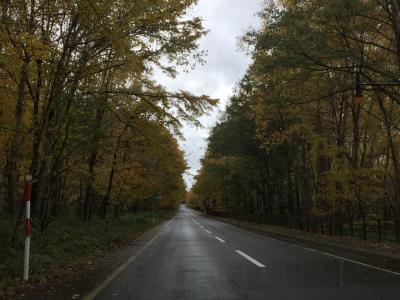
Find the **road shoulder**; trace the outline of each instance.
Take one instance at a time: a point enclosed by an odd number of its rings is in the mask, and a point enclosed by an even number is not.
[[[103,255],[94,258],[84,263],[77,263],[66,267],[60,272],[60,276],[55,275],[54,277],[50,278],[48,282],[42,282],[38,285],[28,287],[24,293],[19,295],[16,299],[26,299],[35,300],[44,299],[48,300],[73,299],[82,299],[105,281],[114,271],[122,266],[131,258],[142,251],[150,241],[154,239],[160,231],[170,220],[167,220],[153,228],[137,235],[119,247]]]

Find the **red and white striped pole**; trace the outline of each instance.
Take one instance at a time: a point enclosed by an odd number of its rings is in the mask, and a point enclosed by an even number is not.
[[[30,244],[31,224],[30,209],[32,190],[32,177],[33,176],[30,175],[26,176],[26,180],[24,194],[24,198],[26,205],[26,210],[25,231],[26,235],[25,239],[24,260],[24,265],[23,280],[27,281],[29,277],[29,260]]]

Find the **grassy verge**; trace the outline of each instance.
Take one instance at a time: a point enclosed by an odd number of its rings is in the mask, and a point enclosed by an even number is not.
[[[45,270],[86,259],[98,252],[112,248],[117,244],[127,240],[153,226],[153,217],[151,213],[145,212],[140,213],[124,215],[117,219],[97,219],[89,222],[85,222],[76,218],[62,218],[51,223],[47,231],[42,232],[34,227],[31,239],[31,281],[39,280],[40,276]],[[24,234],[22,228],[19,230],[17,239],[13,242],[11,238],[10,226],[4,222],[0,224],[0,290],[5,291],[6,287],[17,284],[22,275],[23,265]],[[159,223],[172,215],[172,211],[156,213],[154,217],[154,224]]]

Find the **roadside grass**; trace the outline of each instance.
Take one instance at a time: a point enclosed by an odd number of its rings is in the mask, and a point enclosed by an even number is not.
[[[60,267],[66,264],[78,262],[89,258],[97,253],[114,247],[153,226],[153,215],[149,212],[139,212],[141,213],[123,215],[116,219],[97,219],[86,222],[76,218],[61,218],[51,223],[46,231],[42,232],[34,226],[31,235],[30,277],[31,281],[39,280],[41,275],[48,269]],[[18,230],[17,238],[13,241],[12,236],[11,226],[4,221],[0,221],[0,292],[5,290],[9,285],[13,285],[19,281],[22,275],[23,265],[24,237],[24,229],[22,225]],[[155,213],[154,218],[154,224],[157,224],[171,216],[174,211],[165,211]]]

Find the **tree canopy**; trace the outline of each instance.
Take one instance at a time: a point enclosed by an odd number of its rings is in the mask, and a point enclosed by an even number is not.
[[[387,220],[396,224],[396,240],[400,239],[400,178],[398,157],[399,151],[399,90],[398,85],[400,59],[399,2],[390,0],[284,1],[268,2],[260,14],[262,25],[261,29],[251,31],[241,38],[241,46],[253,57],[253,62],[239,85],[224,115],[211,133],[207,152],[193,190],[193,204],[214,212],[261,219],[282,218],[296,220],[309,228],[312,222],[329,222],[335,230],[340,231],[344,222],[375,220]],[[364,97],[361,102],[354,98],[355,73],[361,74]]]
[[[33,217],[39,217],[44,229],[53,216],[76,210],[86,221],[96,215],[104,217],[112,210],[118,212],[120,208],[172,207],[182,199],[185,189],[182,177],[186,164],[176,139],[182,121],[198,124],[197,118],[211,108],[217,102],[204,95],[197,96],[185,91],[170,92],[153,79],[154,70],[161,70],[170,76],[176,76],[178,67],[202,61],[204,54],[198,48],[197,41],[206,33],[199,18],[190,18],[185,14],[197,0],[148,0],[144,1],[126,0],[117,1],[95,0],[68,1],[28,0],[3,0],[0,9],[0,150],[1,154],[0,199],[0,212],[12,220],[18,220],[22,211],[21,205],[24,179],[27,174],[33,174]]]

